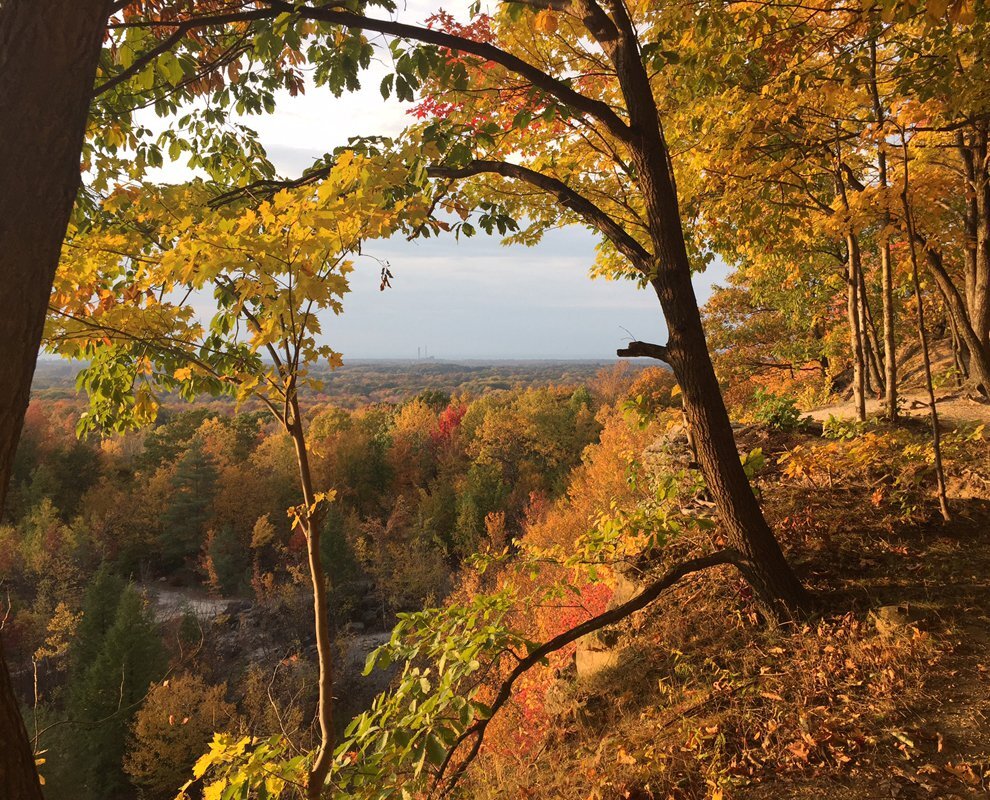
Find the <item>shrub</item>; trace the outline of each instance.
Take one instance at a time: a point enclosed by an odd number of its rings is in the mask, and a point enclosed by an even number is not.
[[[756,421],[776,430],[791,431],[799,427],[801,423],[801,415],[794,398],[775,394],[761,388],[757,390],[754,396],[754,404],[753,417]]]
[[[181,675],[153,687],[135,717],[130,746],[124,762],[124,769],[146,798],[171,798],[188,776],[193,764],[206,748],[215,731],[229,730],[235,723],[235,708],[225,700],[226,685],[210,686],[196,675]]]

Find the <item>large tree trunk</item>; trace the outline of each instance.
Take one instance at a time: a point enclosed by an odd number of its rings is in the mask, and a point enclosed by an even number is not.
[[[726,535],[732,544],[748,558],[747,576],[764,604],[783,617],[810,606],[807,593],[791,569],[765,519],[742,466],[730,422],[712,364],[688,269],[672,265],[653,281],[670,332],[667,347],[670,362],[682,392],[683,403],[696,446],[697,457]]]
[[[42,794],[37,775],[32,747],[20,712],[7,669],[3,660],[3,643],[0,635],[0,797],[4,800],[41,800]]]
[[[63,239],[79,183],[81,153],[92,87],[109,9],[108,0],[5,0],[0,6],[0,310],[0,509],[2,513],[37,358],[51,289]],[[0,667],[0,796],[28,800],[42,797],[30,744],[22,725],[16,721],[16,704],[4,663]]]
[[[602,20],[593,6],[581,6],[585,21],[614,63],[629,115],[631,153],[645,205],[656,264],[644,265],[660,302],[669,333],[667,354],[682,391],[685,410],[696,442],[699,462],[728,540],[748,558],[744,569],[763,605],[784,617],[809,606],[808,594],[791,569],[765,519],[740,462],[731,425],[712,364],[691,277],[691,267],[684,238],[670,156],[661,127],[655,98],[641,59],[636,34],[621,2],[609,2],[614,28]]]

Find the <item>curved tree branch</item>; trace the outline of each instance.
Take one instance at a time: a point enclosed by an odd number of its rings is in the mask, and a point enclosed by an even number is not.
[[[454,743],[438,770],[432,791],[445,797],[452,791],[480,750],[488,724],[511,697],[514,684],[526,672],[543,661],[548,656],[580,638],[624,619],[655,601],[662,593],[688,575],[713,567],[730,564],[735,566],[746,576],[749,571],[745,558],[738,550],[727,548],[708,555],[686,560],[669,569],[663,576],[627,602],[589,619],[542,644],[520,660],[502,683],[490,708],[490,714],[471,725]],[[466,756],[457,766],[448,782],[441,789],[441,783],[458,749],[469,740],[473,740]]]
[[[524,78],[532,84],[576,111],[591,116],[604,124],[613,135],[625,142],[629,136],[629,127],[608,104],[588,97],[574,90],[563,81],[548,74],[523,59],[493,45],[440,31],[390,20],[371,18],[353,12],[331,8],[295,5],[281,0],[269,0],[270,7],[281,12],[297,14],[301,17],[363,30],[369,30],[399,38],[413,40],[476,56],[500,65]]]
[[[458,179],[489,173],[523,181],[553,195],[562,205],[578,214],[583,220],[606,236],[633,264],[640,272],[648,272],[653,256],[602,209],[558,179],[526,167],[505,162],[486,160],[476,160],[464,167],[452,167],[434,166],[427,169],[428,177]]]

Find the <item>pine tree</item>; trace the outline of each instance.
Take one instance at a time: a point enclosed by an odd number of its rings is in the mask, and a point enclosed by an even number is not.
[[[195,441],[179,461],[174,478],[171,503],[162,518],[161,551],[164,567],[171,568],[181,566],[185,560],[194,556],[199,552],[204,536],[216,479],[216,471],[212,463]]]
[[[93,660],[78,670],[69,688],[70,719],[86,726],[73,741],[73,752],[68,755],[78,782],[78,797],[99,800],[117,797],[127,785],[121,766],[126,747],[127,732],[131,721],[153,681],[161,677],[165,663],[164,651],[153,621],[145,609],[143,599],[131,585],[113,596],[116,603],[112,624],[106,629]],[[94,597],[97,613],[104,613],[107,607],[105,596]],[[99,625],[96,621],[88,635],[94,635]]]

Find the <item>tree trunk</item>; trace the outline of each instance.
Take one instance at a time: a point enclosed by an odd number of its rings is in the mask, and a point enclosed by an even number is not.
[[[697,447],[698,460],[727,538],[748,560],[743,567],[760,601],[771,613],[786,617],[811,606],[808,594],[788,564],[760,508],[742,466],[729,419],[712,364],[691,277],[691,268],[684,237],[671,161],[660,123],[657,105],[640,55],[638,38],[623,4],[617,0],[608,3],[613,18],[604,21],[594,4],[575,4],[586,24],[614,64],[629,116],[629,146],[643,200],[656,263],[641,265],[656,291],[669,332],[667,354],[682,391],[684,405]]]
[[[990,348],[984,345],[971,323],[965,303],[944,265],[940,252],[927,246],[927,242],[915,231],[911,238],[914,242],[923,247],[930,272],[945,301],[946,308],[969,355],[968,369],[970,378],[984,394],[990,394]]]
[[[860,325],[864,340],[864,349],[866,353],[870,376],[878,394],[882,395],[885,389],[884,372],[880,361],[882,352],[877,331],[869,301],[865,278],[865,273],[861,266],[859,273]]]
[[[892,422],[897,420],[898,410],[895,311],[893,288],[893,263],[891,258],[890,233],[892,218],[886,193],[888,183],[886,143],[881,135],[878,140],[877,159],[879,184],[884,193],[884,211],[881,218],[881,283],[884,367],[884,379],[886,418]],[[886,113],[880,96],[877,78],[877,40],[875,35],[870,38],[870,85],[875,121],[881,130],[885,127]]]
[[[912,213],[909,202],[909,178],[907,142],[902,133],[903,163],[903,182],[901,196],[905,225],[907,229],[912,270],[912,280],[917,307],[916,318],[931,416],[932,435],[938,499],[943,519],[948,522],[951,518],[948,504],[946,486],[942,457],[940,431],[925,321],[923,298],[919,273],[916,240]]]
[[[322,561],[318,501],[314,491],[304,430],[294,389],[290,389],[291,395],[290,406],[292,418],[286,421],[286,427],[294,443],[305,509],[300,519],[303,524],[307,547],[307,555],[313,595],[314,625],[319,673],[317,718],[320,731],[320,742],[308,777],[307,796],[310,800],[317,800],[323,792],[332,762],[334,746],[333,711],[333,679],[332,648],[326,575]]]
[[[811,605],[807,593],[791,569],[763,515],[742,466],[730,422],[711,361],[688,270],[684,268],[663,269],[653,284],[662,307],[670,334],[667,345],[670,361],[682,393],[682,398],[695,444],[698,460],[727,538],[748,559],[747,575],[762,603],[780,616],[788,616]]]
[[[858,419],[863,422],[866,418],[865,358],[859,311],[859,272],[861,265],[861,259],[858,240],[855,234],[850,231],[847,235],[847,319],[850,330],[850,344],[852,352],[853,372],[853,395]]]
[[[960,305],[946,295],[947,305],[967,354],[966,361],[967,372],[985,394],[990,395],[990,385],[987,381],[987,367],[990,360],[990,173],[988,165],[988,131],[985,123],[974,123],[969,140],[961,130],[957,135],[957,148],[962,160],[967,186],[967,197],[962,226],[966,234],[963,263],[964,284],[961,299],[961,306],[967,318],[972,337],[959,320]]]
[[[898,416],[897,365],[895,319],[895,311],[893,291],[893,264],[889,239],[885,239],[881,247],[881,256],[884,353],[886,418],[891,422],[896,421]]]
[[[34,755],[3,658],[3,643],[0,635],[0,797],[11,800],[42,800],[42,794],[35,765]]]
[[[63,239],[80,180],[80,157],[93,82],[109,8],[108,0],[7,0],[0,5],[0,293],[0,340],[3,350],[0,359],[0,513],[6,497],[12,465],[27,405],[51,290]],[[16,721],[16,706],[5,664],[0,665],[0,795],[21,800],[42,798],[30,743],[21,724]]]
[[[988,132],[985,123],[974,123],[975,130],[969,143],[965,143],[961,134],[959,140],[968,187],[964,226],[967,236],[964,263],[965,289],[965,301],[973,328],[983,345],[990,345],[990,173],[988,169]]]

